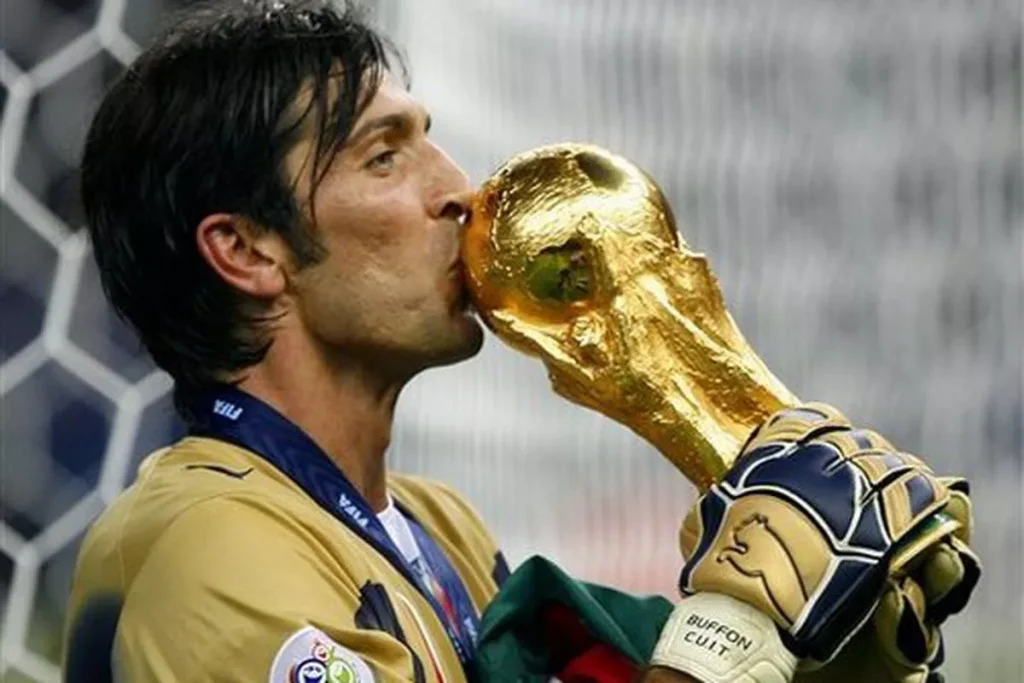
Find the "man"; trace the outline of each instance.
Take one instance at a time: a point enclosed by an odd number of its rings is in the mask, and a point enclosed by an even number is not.
[[[366,681],[360,651],[381,680],[451,680],[472,646],[476,617],[507,569],[494,543],[466,503],[442,486],[384,474],[395,399],[406,381],[423,369],[469,358],[482,346],[482,331],[468,311],[458,259],[460,221],[473,191],[465,175],[427,136],[429,117],[390,70],[388,46],[352,14],[323,7],[235,2],[192,13],[163,35],[114,85],[96,115],[84,152],[82,193],[99,269],[110,300],[135,328],[156,362],[175,378],[175,402],[191,426],[192,437],[147,460],[133,489],[96,524],[84,546],[72,603],[69,676],[92,680],[78,653],[104,658],[103,648],[77,644],[102,632],[97,623],[117,624],[114,676],[133,681],[284,679],[296,671],[310,681],[321,664],[302,661],[322,652]],[[324,576],[322,565],[344,560],[348,573]],[[404,586],[397,596],[384,591],[391,584]]]
[[[482,344],[482,330],[470,312],[458,257],[460,233],[473,190],[465,174],[429,138],[430,117],[408,92],[392,49],[351,11],[314,3],[235,3],[194,11],[163,33],[112,87],[93,120],[81,168],[84,206],[104,288],[116,309],[132,324],[158,365],[175,379],[175,404],[191,428],[188,438],[147,458],[134,485],[97,521],[83,544],[72,595],[65,669],[69,681],[463,681],[470,675],[480,615],[509,571],[498,548],[469,505],[439,483],[387,474],[384,459],[399,391],[417,372],[474,356]],[[692,682],[667,636],[652,679]]]

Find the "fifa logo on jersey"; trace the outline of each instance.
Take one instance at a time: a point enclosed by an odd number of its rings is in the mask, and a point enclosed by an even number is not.
[[[342,493],[339,497],[338,502],[339,507],[362,528],[366,528],[369,524],[369,520],[365,514],[348,498],[346,494]]]
[[[235,421],[239,418],[243,411],[242,408],[231,403],[220,399],[216,399],[213,408],[213,412],[230,420]]]

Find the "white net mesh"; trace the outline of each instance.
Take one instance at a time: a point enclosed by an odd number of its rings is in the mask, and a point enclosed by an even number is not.
[[[547,142],[570,139],[600,143],[645,166],[664,187],[689,242],[709,254],[741,328],[777,375],[801,396],[828,400],[944,470],[971,477],[977,502],[977,546],[987,568],[971,609],[948,627],[948,680],[974,683],[1024,679],[1022,596],[1022,310],[1024,306],[1024,177],[1021,147],[1021,20],[1017,2],[796,0],[768,1],[381,0],[377,19],[408,52],[416,94],[433,110],[438,141],[479,180],[509,154]],[[169,381],[153,368],[103,301],[73,200],[75,165],[87,123],[105,84],[138,50],[170,3],[154,0],[4,0],[0,71],[4,97],[0,147],[0,397],[0,598],[0,680],[56,681],[61,621],[78,541],[89,522],[128,480],[140,455],[179,433],[167,400]],[[448,480],[476,503],[515,562],[534,552],[550,555],[576,574],[631,589],[671,593],[678,566],[676,528],[693,492],[657,454],[625,430],[552,395],[540,366],[490,340],[478,360],[423,375],[404,394],[391,455],[394,467]]]

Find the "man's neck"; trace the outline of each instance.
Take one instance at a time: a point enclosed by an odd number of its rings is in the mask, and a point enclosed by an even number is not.
[[[378,377],[358,363],[341,365],[329,362],[320,354],[300,343],[289,343],[288,335],[277,335],[274,344],[262,363],[246,370],[239,387],[269,404],[308,434],[339,468],[375,511],[380,512],[387,507],[386,470],[385,455],[390,442],[395,403],[403,383]]]

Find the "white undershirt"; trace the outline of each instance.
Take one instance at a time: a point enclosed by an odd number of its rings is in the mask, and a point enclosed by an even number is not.
[[[377,515],[391,539],[408,562],[412,564],[422,556],[420,550],[407,520],[395,504],[393,499],[389,494],[387,508]]]

